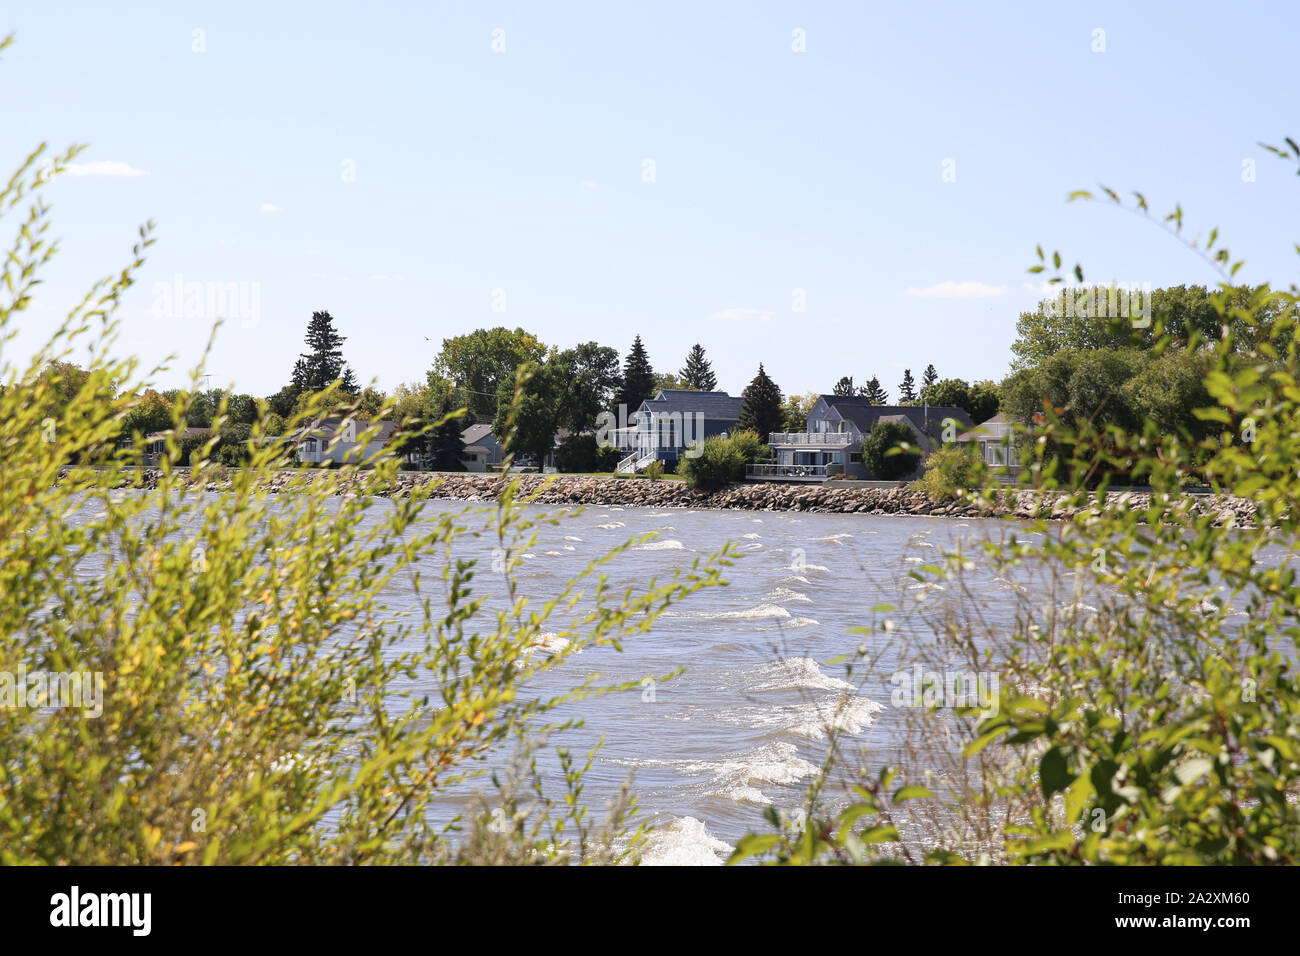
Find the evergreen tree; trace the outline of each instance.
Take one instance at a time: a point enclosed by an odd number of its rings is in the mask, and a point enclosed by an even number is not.
[[[316,392],[326,389],[338,379],[342,379],[341,390],[348,395],[356,395],[359,391],[353,372],[342,358],[342,345],[346,338],[335,330],[333,317],[326,311],[313,312],[305,338],[309,351],[301,354],[293,369],[291,385],[296,393]]]
[[[446,419],[425,436],[428,462],[427,467],[435,471],[466,471],[463,459],[465,447],[462,434],[462,419],[459,415]],[[456,409],[449,394],[443,398],[438,414],[440,419],[451,414]]]
[[[910,405],[915,403],[917,399],[917,394],[915,388],[915,384],[910,369],[905,369],[904,375],[899,387],[900,391],[900,404],[905,405]]]
[[[639,335],[635,339],[624,365],[621,383],[614,400],[615,410],[619,404],[625,405],[629,416],[636,412],[644,401],[654,396],[656,390],[655,375]]]
[[[757,375],[742,393],[743,403],[738,425],[740,429],[754,430],[765,443],[769,435],[782,429],[784,414],[781,391],[775,383],[766,373],[761,363]]]
[[[853,396],[855,393],[852,376],[846,376],[837,381],[833,389],[833,394],[839,396]]]
[[[699,343],[693,346],[688,354],[685,365],[679,372],[679,378],[686,388],[695,389],[703,391],[712,391],[716,389],[717,380],[710,363],[705,356],[705,351]]]
[[[923,374],[922,385],[919,396],[920,399],[928,401],[928,394],[930,390],[938,381],[937,373],[933,365],[928,365]]]
[[[861,394],[869,399],[872,405],[884,405],[888,403],[888,394],[880,384],[878,379],[874,374],[865,387],[861,389]]]

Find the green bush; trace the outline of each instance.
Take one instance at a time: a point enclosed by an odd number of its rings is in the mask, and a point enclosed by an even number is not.
[[[539,687],[537,679],[585,648],[637,639],[665,607],[719,580],[726,549],[667,579],[615,594],[604,575],[627,544],[599,556],[569,583],[544,594],[528,594],[517,573],[540,528],[570,513],[528,515],[516,484],[489,506],[452,512],[431,508],[418,495],[377,503],[391,489],[399,462],[387,453],[368,471],[345,465],[337,475],[296,475],[272,497],[269,483],[286,460],[277,444],[257,443],[214,493],[198,494],[221,471],[204,465],[193,475],[176,467],[188,457],[185,442],[169,439],[155,487],[136,487],[141,449],[116,446],[123,422],[140,387],[135,360],[106,357],[119,332],[118,302],[139,273],[153,236],[144,228],[131,265],[93,289],[26,366],[0,363],[0,446],[6,450],[0,500],[0,653],[7,669],[66,677],[54,699],[29,691],[27,706],[0,706],[0,864],[315,864],[616,861],[636,852],[641,831],[629,823],[630,801],[617,801],[604,821],[589,818],[580,798],[586,763],[557,745],[562,774],[558,787],[528,768],[546,730],[569,721],[568,701],[609,690],[639,691],[639,676],[609,687],[576,675],[577,686]],[[51,174],[39,149],[0,193],[0,211],[8,212],[25,193],[33,199],[2,268],[8,295],[0,298],[0,342],[13,337],[51,250],[45,245],[47,207],[35,197]],[[72,349],[91,355],[86,381],[55,417],[42,399],[41,369]],[[478,777],[482,804],[452,817],[450,790]],[[518,775],[485,776],[517,746],[524,755]],[[533,652],[545,631],[569,642],[549,655]],[[391,595],[398,583],[417,592],[398,614]],[[508,611],[488,610],[484,597],[505,590]],[[308,402],[294,428],[321,411]],[[54,162],[55,171],[77,154],[72,149]],[[0,679],[0,701],[15,687]],[[90,456],[106,467],[78,465]]]
[[[1080,403],[1064,413],[1049,407],[1032,435],[1024,474],[1034,497],[1062,519],[993,531],[909,572],[922,586],[911,604],[881,608],[868,631],[884,641],[900,614],[917,614],[940,662],[986,673],[991,707],[953,700],[944,707],[907,695],[902,720],[918,735],[896,750],[905,764],[898,773],[864,768],[842,796],[829,794],[830,781],[846,772],[829,760],[809,789],[804,814],[794,825],[772,813],[773,830],[740,841],[734,860],[756,857],[781,862],[1000,862],[1051,865],[1117,864],[1300,865],[1300,624],[1300,587],[1291,556],[1300,550],[1300,341],[1291,322],[1284,333],[1261,317],[1295,314],[1300,293],[1260,286],[1239,306],[1232,280],[1241,265],[1221,245],[1213,258],[1222,280],[1209,300],[1223,334],[1196,361],[1208,399],[1191,415],[1208,433],[1199,438],[1168,426],[1158,382],[1139,391],[1152,416],[1127,423],[1106,393],[1075,382]],[[1180,491],[1191,468],[1244,499],[1247,507],[1219,511]],[[1153,488],[1150,496],[1103,499],[1096,476],[1142,474]],[[847,667],[856,680],[889,688],[869,654],[878,642],[865,639]],[[1179,359],[1156,376],[1195,392],[1189,363]],[[1062,256],[1039,249],[1035,270],[1060,283]],[[1125,356],[1097,354],[1090,361],[1095,371],[1124,373]],[[1161,220],[1181,237],[1182,209]],[[1300,164],[1300,150],[1290,140],[1280,156]],[[1152,346],[1156,355],[1178,343],[1163,335]],[[999,491],[990,480],[980,495],[990,502]],[[991,600],[1002,607],[997,619],[985,621]],[[1150,215],[1140,193],[1130,211]],[[989,595],[989,581],[1012,583]]]
[[[942,446],[929,456],[923,476],[913,483],[913,487],[924,492],[934,500],[946,500],[956,498],[961,493],[982,489],[987,481],[988,466],[979,456],[978,445],[955,445]]]
[[[920,454],[915,450],[917,438],[912,428],[901,422],[881,422],[877,421],[862,445],[863,460],[872,476],[879,480],[889,481],[902,479],[914,473],[920,461]]]
[[[707,438],[699,449],[700,454],[696,457],[683,456],[678,466],[678,473],[685,478],[689,487],[704,490],[712,490],[745,479],[745,466],[768,457],[769,449],[753,430],[740,430],[727,437],[714,436]]]

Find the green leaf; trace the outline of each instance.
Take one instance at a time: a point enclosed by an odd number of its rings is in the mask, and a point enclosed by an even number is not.
[[[776,846],[780,839],[779,835],[773,834],[748,834],[738,841],[733,852],[726,862],[731,865],[752,857],[759,856],[768,852]]]
[[[892,799],[894,803],[901,803],[912,799],[929,798],[933,798],[934,794],[927,787],[916,785],[909,785],[901,788],[895,792]]]
[[[1040,783],[1044,797],[1049,798],[1056,792],[1066,789],[1071,783],[1071,779],[1066,758],[1059,747],[1053,746],[1044,754],[1039,764]]]

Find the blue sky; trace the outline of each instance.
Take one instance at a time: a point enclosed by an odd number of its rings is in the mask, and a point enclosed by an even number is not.
[[[1181,201],[1191,234],[1219,225],[1252,281],[1292,282],[1298,180],[1257,144],[1299,136],[1294,53],[1300,10],[1280,3],[472,3],[79,3],[7,4],[0,25],[17,40],[0,65],[0,167],[6,176],[37,142],[90,144],[78,171],[47,191],[62,248],[10,358],[28,351],[93,279],[125,264],[137,224],[154,218],[159,240],[124,306],[121,346],[152,364],[175,352],[185,368],[199,357],[211,320],[161,306],[159,285],[247,283],[258,291],[258,316],[224,325],[208,367],[213,382],[264,395],[286,383],[311,311],[328,308],[348,340],[344,351],[360,378],[386,386],[421,379],[443,337],[490,325],[521,326],[560,346],[593,339],[624,352],[639,332],[657,370],[677,370],[692,342],[706,346],[724,388],[738,393],[762,361],[785,392],[828,391],[839,375],[878,376],[893,394],[905,367],[974,379],[1005,375],[1017,314],[1039,298],[1028,268],[1037,242],[1084,263],[1089,279],[1160,284],[1216,281],[1206,264],[1154,228],[1116,209],[1064,201],[1072,188],[1142,189],[1160,211]],[[1242,181],[1245,159],[1257,161],[1255,182]],[[955,161],[955,182],[942,181],[947,159]]]

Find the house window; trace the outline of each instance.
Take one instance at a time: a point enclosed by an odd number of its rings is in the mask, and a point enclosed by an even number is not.
[[[850,463],[862,463],[862,457],[861,453],[856,452],[850,454]]]

